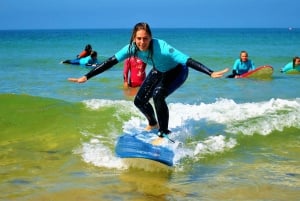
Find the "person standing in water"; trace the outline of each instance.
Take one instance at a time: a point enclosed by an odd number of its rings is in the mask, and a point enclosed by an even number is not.
[[[114,55],[80,78],[69,78],[68,81],[79,83],[83,83],[94,76],[99,74],[109,69],[118,63],[125,60],[127,58],[134,56],[139,58],[149,65],[153,66],[136,95],[134,101],[135,106],[144,114],[148,121],[148,126],[144,129],[149,130],[155,128],[159,128],[158,133],[158,137],[166,137],[171,132],[168,128],[169,118],[169,110],[165,99],[184,83],[188,75],[188,71],[189,67],[208,75],[212,78],[217,78],[221,77],[228,71],[228,67],[220,71],[213,71],[201,63],[191,58],[187,55],[174,48],[165,41],[160,39],[153,38],[150,26],[146,23],[142,22],[136,24],[133,29],[129,44],[126,45]],[[155,106],[153,107],[149,101],[152,97]],[[155,115],[154,109],[155,108],[156,116]]]
[[[146,71],[145,73],[146,66],[147,64],[145,63],[140,59],[136,57],[129,57],[131,58],[127,58],[124,62],[123,76],[124,80],[124,88],[133,87],[131,88],[139,87],[141,86],[146,77]]]
[[[123,76],[124,80],[123,85],[124,91],[124,95],[127,97],[131,97],[135,96],[139,88],[142,84],[146,77],[146,71],[145,71],[147,64],[145,63],[140,59],[136,57],[129,57],[131,58],[127,58],[124,62]]]

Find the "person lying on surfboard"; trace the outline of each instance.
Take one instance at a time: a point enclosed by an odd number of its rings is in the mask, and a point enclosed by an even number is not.
[[[228,71],[228,67],[220,71],[214,71],[171,46],[165,41],[160,39],[152,38],[152,31],[147,23],[142,22],[136,24],[133,29],[129,44],[126,45],[116,53],[116,54],[97,66],[85,75],[79,78],[69,78],[68,81],[79,83],[83,83],[94,76],[99,74],[107,70],[118,63],[132,56],[136,56],[153,67],[147,76],[142,85],[139,89],[134,99],[135,106],[144,114],[148,121],[148,126],[144,129],[149,130],[156,128],[159,128],[158,135],[160,137],[165,137],[171,132],[168,128],[169,118],[169,110],[165,99],[185,82],[188,75],[188,67],[189,67],[208,75],[212,78],[217,78],[221,77]],[[151,97],[153,99],[157,120],[156,119],[154,109],[149,101]]]
[[[241,75],[248,72],[248,71],[256,69],[255,68],[255,66],[253,62],[249,59],[248,58],[248,53],[245,51],[241,51],[240,54],[240,58],[235,60],[233,67],[232,74],[227,76],[227,78],[237,78]]]
[[[280,72],[284,73],[293,69],[300,71],[300,57],[296,56],[297,57],[294,57],[292,62],[287,63],[281,70]]]
[[[97,52],[96,51],[92,51],[90,55],[86,57],[78,59],[68,60],[63,61],[60,63],[66,64],[79,65],[92,66],[96,66],[96,65],[98,62],[97,56]]]

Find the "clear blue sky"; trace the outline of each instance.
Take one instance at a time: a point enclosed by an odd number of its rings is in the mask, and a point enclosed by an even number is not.
[[[1,0],[0,11],[0,29],[51,29],[94,28],[132,28],[134,24],[141,21],[148,22],[152,28],[186,27],[207,28],[238,28],[242,27],[257,28],[288,28],[286,27],[300,28],[300,0],[79,0]]]

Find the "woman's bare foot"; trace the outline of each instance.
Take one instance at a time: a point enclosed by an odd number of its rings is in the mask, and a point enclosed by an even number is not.
[[[150,131],[154,129],[158,129],[159,128],[158,124],[154,125],[147,125],[145,128],[146,131]]]

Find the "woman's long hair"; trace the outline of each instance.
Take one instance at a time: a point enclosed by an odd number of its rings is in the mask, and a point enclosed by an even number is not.
[[[293,58],[293,68],[295,68],[295,63],[297,59],[300,59],[300,57],[297,56]]]

